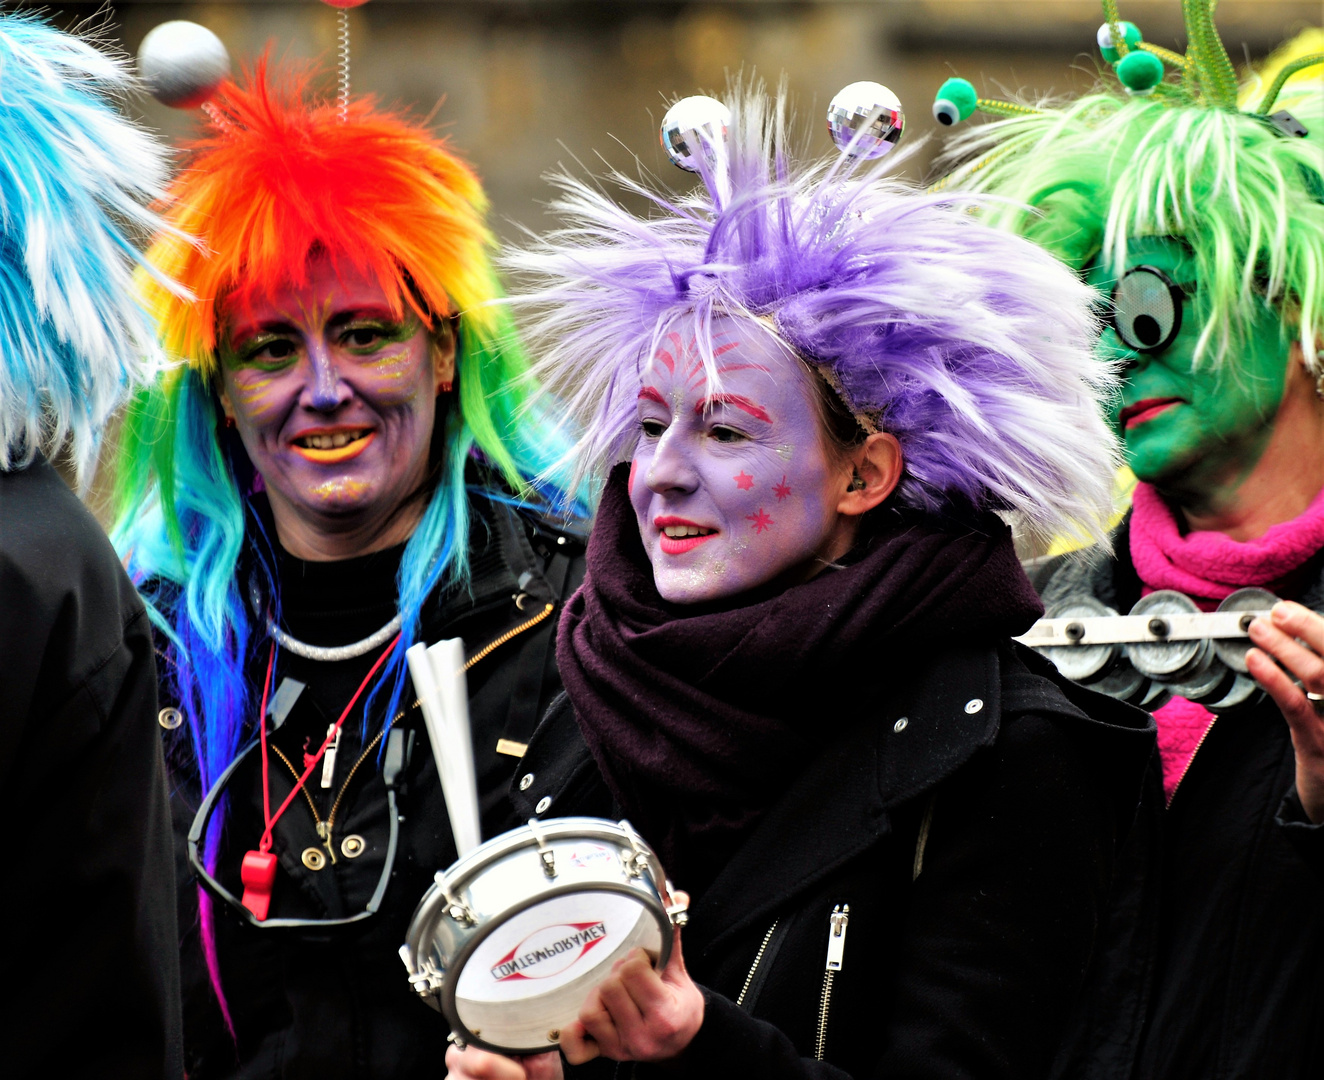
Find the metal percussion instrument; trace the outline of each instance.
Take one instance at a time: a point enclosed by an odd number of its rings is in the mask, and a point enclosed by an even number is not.
[[[1260,588],[1244,588],[1231,593],[1214,612],[1203,612],[1188,596],[1168,589],[1150,593],[1135,604],[1128,615],[1120,615],[1091,596],[1072,597],[1056,604],[1024,635],[1016,639],[1051,659],[1066,678],[1151,710],[1160,707],[1169,695],[1179,695],[1219,713],[1256,703],[1264,693],[1249,676],[1245,661],[1250,623],[1258,616],[1266,616],[1279,598]]]
[[[675,926],[685,925],[685,904],[676,903],[657,857],[628,823],[587,817],[569,817],[530,823],[483,843],[437,876],[416,909],[400,952],[415,991],[448,1019],[454,1041],[506,1054],[540,1053],[556,1047],[562,1027],[576,1018],[589,993],[607,977],[615,961],[642,947],[660,968],[668,963]]]

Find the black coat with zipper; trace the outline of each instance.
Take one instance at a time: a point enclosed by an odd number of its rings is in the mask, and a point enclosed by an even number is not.
[[[1150,772],[1141,814],[1152,825],[1136,833],[1121,855],[1115,896],[1101,949],[1056,1074],[1072,1080],[1315,1080],[1324,1075],[1324,826],[1309,824],[1294,791],[1295,759],[1287,724],[1267,697],[1252,708],[1216,718],[1166,806],[1157,758]],[[1129,521],[1114,535],[1115,558],[1101,555],[1040,560],[1030,575],[1049,606],[1069,596],[1088,594],[1125,614],[1141,596],[1142,585],[1129,559]],[[1301,572],[1301,590],[1290,598],[1324,611],[1324,557],[1318,557]]]
[[[1045,1075],[1070,1005],[1089,963],[1119,841],[1130,829],[1153,739],[1152,721],[1135,709],[1051,680],[1049,665],[1006,644],[951,649],[913,664],[907,684],[884,696],[873,715],[838,715],[824,702],[824,722],[836,730],[704,893],[693,900],[683,945],[688,971],[705,992],[705,1021],[689,1049],[667,1066],[591,1064],[568,1075],[780,1080],[881,1077],[1023,1080]],[[511,794],[519,812],[533,817],[542,798],[551,799],[540,816],[615,813],[567,698],[561,697],[533,737]],[[826,972],[834,913],[843,932],[837,973]]]
[[[397,855],[379,912],[360,923],[334,928],[255,928],[221,900],[212,899],[221,982],[235,1033],[231,1037],[209,980],[200,935],[197,879],[187,859],[185,840],[202,798],[184,727],[175,734],[171,755],[183,960],[185,1052],[189,1077],[435,1079],[443,1073],[448,1025],[413,993],[398,955],[412,912],[437,871],[455,861],[455,847],[428,737],[406,680],[400,728],[408,751],[396,787],[400,820]],[[421,640],[461,637],[466,647],[471,723],[485,837],[508,827],[505,790],[524,744],[559,688],[553,636],[562,602],[583,579],[583,537],[565,525],[504,504],[497,498],[471,497],[470,583],[433,598],[424,607]],[[344,723],[329,787],[322,789],[320,765],[277,824],[272,849],[280,860],[270,918],[335,919],[363,911],[385,868],[389,818],[382,757],[377,742],[388,697],[383,689],[364,728],[362,702]],[[395,611],[395,576],[402,548],[339,562],[311,563],[277,552],[281,623],[296,639],[317,645],[338,645],[363,638],[390,620]],[[270,738],[269,779],[273,812],[293,789],[293,774],[317,748],[384,648],[354,659],[327,664],[279,651],[271,690],[290,678],[307,684]],[[216,878],[237,897],[243,891],[238,872],[244,852],[256,848],[263,829],[260,753],[250,753],[227,784],[228,804]],[[248,679],[256,716],[269,656],[269,640],[259,630]],[[329,846],[317,830],[335,811]],[[308,867],[309,851],[323,857],[319,870]],[[357,855],[347,854],[346,842],[362,845]]]

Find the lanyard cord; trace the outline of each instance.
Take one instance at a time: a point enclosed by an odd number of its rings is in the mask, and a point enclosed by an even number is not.
[[[397,634],[374,663],[317,752],[307,763],[304,771],[273,816],[270,811],[268,760],[265,721],[268,696],[274,663],[275,643],[272,644],[264,687],[259,727],[262,750],[263,802],[265,828],[259,843],[259,851],[266,854],[272,846],[274,826],[298,794],[334,739],[361,696],[400,640],[401,634]]]

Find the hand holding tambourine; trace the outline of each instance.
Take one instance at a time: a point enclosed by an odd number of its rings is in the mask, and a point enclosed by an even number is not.
[[[578,1019],[561,1031],[560,1049],[570,1063],[578,1066],[601,1055],[618,1061],[661,1062],[677,1057],[692,1041],[704,1021],[704,998],[685,970],[678,928],[668,965],[660,973],[642,949],[613,964],[612,972],[590,995],[580,1011]],[[449,1080],[561,1080],[560,1054],[553,1053],[514,1058],[451,1046],[446,1059]]]
[[[1249,636],[1256,647],[1247,653],[1246,662],[1250,673],[1274,700],[1289,725],[1296,758],[1296,789],[1306,815],[1314,823],[1324,822],[1324,618],[1298,603],[1280,602],[1273,607],[1268,618],[1256,618],[1250,627]],[[1293,676],[1301,681],[1299,687],[1293,680]]]

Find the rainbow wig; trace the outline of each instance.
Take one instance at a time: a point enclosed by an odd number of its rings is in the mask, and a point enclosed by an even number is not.
[[[169,645],[169,668],[204,789],[212,785],[256,728],[243,669],[259,641],[238,573],[242,555],[255,560],[274,587],[252,500],[253,470],[237,438],[223,438],[215,385],[218,306],[230,299],[302,281],[311,255],[324,254],[376,277],[402,314],[407,305],[428,325],[458,316],[457,394],[439,402],[434,446],[443,445],[435,491],[403,555],[398,581],[403,636],[381,683],[391,689],[383,716],[394,716],[403,690],[406,649],[417,637],[422,607],[439,585],[466,581],[469,522],[465,473],[470,457],[481,456],[521,496],[531,493],[530,477],[554,475],[558,436],[539,405],[528,407],[527,361],[511,325],[489,257],[493,240],[484,223],[486,201],[475,175],[426,129],[359,100],[343,119],[336,104],[311,102],[304,77],[274,88],[261,64],[246,89],[229,83],[212,102],[210,131],[189,147],[187,165],[169,193],[169,221],[198,242],[164,233],[149,255],[158,270],[187,284],[197,300],[183,300],[145,278],[141,281],[169,353],[183,361],[137,398],[126,419],[119,460],[115,540]],[[204,858],[214,866],[222,826],[216,821],[207,835]],[[544,482],[537,494],[564,505],[559,488]],[[210,947],[209,902],[203,897],[204,947]],[[214,951],[207,957],[216,982]]]
[[[151,321],[132,294],[132,267],[143,258],[137,242],[161,228],[161,220],[146,207],[162,193],[166,177],[165,150],[152,136],[119,114],[114,101],[136,87],[125,61],[27,15],[0,15],[0,318],[0,471],[25,467],[39,450],[53,456],[68,443],[79,483],[87,481],[109,416],[133,387],[149,380],[160,358]],[[155,286],[167,294],[164,280]]]
[[[1089,290],[1039,247],[977,223],[950,199],[921,195],[887,174],[887,162],[861,168],[848,156],[816,163],[796,161],[788,149],[784,93],[775,102],[755,89],[733,92],[723,168],[704,167],[702,188],[675,199],[616,173],[614,182],[652,203],[653,214],[638,218],[590,185],[565,175],[556,178],[561,228],[509,260],[528,282],[527,303],[542,351],[538,374],[563,397],[586,430],[574,449],[578,474],[599,477],[614,463],[631,456],[638,433],[636,407],[641,369],[674,332],[692,338],[712,384],[720,386],[710,330],[714,317],[759,320],[830,385],[866,431],[883,429],[899,438],[906,464],[897,497],[906,505],[938,513],[957,505],[1014,512],[1033,535],[1051,535],[1064,530],[1099,539],[1105,535],[1118,449],[1102,418],[1100,402],[1115,386],[1112,370],[1091,358],[1097,331]]]
[[[1234,69],[1213,26],[1211,0],[1185,0],[1189,48],[1184,56],[1143,42],[1134,25],[1118,22],[1115,2],[1104,4],[1115,47],[1104,47],[1105,58],[1116,59],[1118,81],[1065,104],[979,101],[963,79],[945,83],[934,111],[946,105],[952,123],[956,107],[942,99],[969,94],[969,106],[1003,117],[953,139],[945,158],[952,171],[940,186],[997,195],[1013,201],[987,205],[984,220],[1036,240],[1079,271],[1100,259],[1116,267],[1125,263],[1128,237],[1178,235],[1192,248],[1200,286],[1193,303],[1203,326],[1196,361],[1216,366],[1236,359],[1247,323],[1263,301],[1277,311],[1288,339],[1297,338],[1313,374],[1324,373],[1317,346],[1324,333],[1324,79],[1324,30],[1308,30],[1271,57],[1265,71],[1238,90]]]

